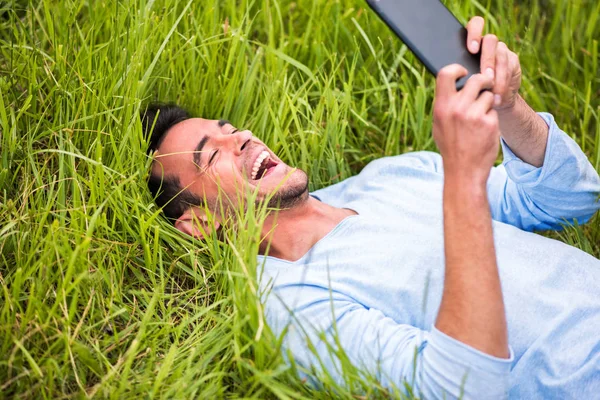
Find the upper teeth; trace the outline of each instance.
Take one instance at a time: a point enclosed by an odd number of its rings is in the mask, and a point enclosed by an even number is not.
[[[253,166],[251,178],[255,180],[257,176],[257,173],[264,160],[269,156],[269,154],[266,150],[262,152],[261,152],[259,156],[257,158]]]

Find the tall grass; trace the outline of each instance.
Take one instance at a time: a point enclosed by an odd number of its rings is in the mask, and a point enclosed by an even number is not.
[[[276,339],[265,325],[254,286],[258,231],[265,210],[256,210],[243,216],[243,229],[227,232],[226,240],[198,242],[182,236],[162,218],[144,186],[149,164],[137,114],[151,100],[174,101],[205,118],[226,118],[253,131],[287,162],[309,172],[312,190],[342,180],[378,157],[416,150],[436,150],[431,135],[431,109],[434,81],[404,47],[360,0],[203,0],[39,1],[11,0],[0,3],[0,398],[192,398],[299,398],[350,397],[352,391],[325,378],[325,390],[313,393],[285,364]],[[487,17],[488,27],[520,55],[524,74],[522,94],[536,110],[549,110],[582,147],[595,167],[600,170],[600,79],[599,74],[600,2],[581,0],[466,1],[450,6],[464,23],[472,14]],[[600,217],[587,226],[571,228],[553,236],[600,257]],[[385,394],[346,366],[351,387],[377,398]]]

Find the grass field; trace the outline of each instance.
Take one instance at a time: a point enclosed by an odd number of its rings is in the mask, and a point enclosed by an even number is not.
[[[149,163],[138,115],[148,102],[156,100],[179,102],[199,117],[228,119],[238,126],[249,128],[288,163],[308,171],[312,189],[340,181],[378,157],[416,150],[436,150],[431,135],[431,110],[434,81],[407,50],[359,0],[155,0],[69,0],[7,1],[0,3],[0,398],[302,398],[351,397],[351,391],[326,380],[324,392],[313,392],[283,363],[277,341],[264,324],[254,285],[260,212],[247,214],[244,230],[226,232],[227,244],[212,239],[200,244],[183,237],[161,217],[145,187]],[[519,54],[525,75],[521,93],[536,110],[553,112],[559,125],[580,144],[594,166],[600,170],[600,78],[599,74],[600,2],[589,0],[493,0],[452,2],[451,8],[464,23],[473,15],[485,16],[489,28]],[[600,219],[597,215],[589,225],[551,234],[600,258]],[[355,392],[378,398],[386,394],[350,369],[347,378]]]

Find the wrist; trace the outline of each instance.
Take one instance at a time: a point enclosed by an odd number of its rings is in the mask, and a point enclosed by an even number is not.
[[[510,104],[505,105],[500,107],[495,107],[495,109],[500,117],[504,115],[510,115],[510,114],[515,112],[515,110],[519,110],[523,108],[523,106],[527,104],[518,92],[514,97],[514,101]]]
[[[500,128],[502,135],[513,133],[516,127],[519,127],[527,132],[531,133],[538,128],[537,123],[543,120],[529,104],[519,95],[513,105],[505,109],[497,110],[499,120]],[[511,129],[506,129],[510,127]]]
[[[529,106],[521,96],[518,97],[513,107],[504,110],[498,111],[499,125],[502,137],[513,153],[523,161],[535,167],[541,167],[543,164],[549,132],[548,124]]]
[[[455,168],[444,163],[444,187],[461,190],[461,192],[466,192],[476,194],[484,194],[486,191],[487,180],[489,176],[489,170],[480,170],[473,168],[469,169],[465,168]]]
[[[487,204],[487,187],[486,185],[487,179],[464,174],[454,174],[446,174],[444,180],[444,190],[443,195],[446,200],[456,200],[457,202],[466,206],[473,206],[479,204]]]

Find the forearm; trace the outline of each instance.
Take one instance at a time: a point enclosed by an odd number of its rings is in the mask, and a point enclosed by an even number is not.
[[[493,356],[505,358],[509,357],[506,321],[500,281],[497,268],[490,212],[484,184],[470,184],[463,178],[446,175],[444,187],[444,233],[446,269],[443,296],[436,322],[436,327],[446,334],[468,345]]]
[[[540,116],[518,95],[514,106],[509,108],[498,111],[501,135],[505,142],[518,157],[525,162],[536,167],[541,167],[543,164],[548,136],[548,126]]]

